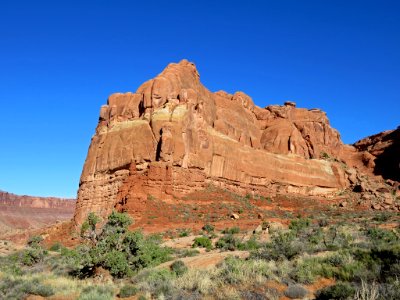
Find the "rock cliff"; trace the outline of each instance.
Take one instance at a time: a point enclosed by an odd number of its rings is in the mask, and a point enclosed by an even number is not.
[[[395,130],[390,130],[370,136],[359,141],[354,144],[355,148],[361,153],[363,153],[362,161],[376,174],[380,175],[385,179],[397,181],[400,182],[400,126]]]
[[[250,193],[265,194],[290,192],[310,195],[330,195],[349,186],[348,177],[339,158],[350,151],[357,151],[354,147],[350,150],[344,146],[337,131],[331,127],[325,113],[318,109],[297,108],[295,103],[288,101],[283,104],[261,108],[255,105],[250,97],[241,91],[231,95],[222,91],[212,93],[201,84],[199,74],[194,64],[184,60],[179,63],[170,65],[155,78],[146,82],[134,93],[114,94],[109,97],[107,104],[101,107],[99,121],[90,145],[80,180],[77,205],[74,218],[75,224],[80,224],[91,210],[105,217],[115,206],[121,209],[133,207],[139,212],[141,203],[150,195],[173,200],[212,184],[239,193]]]

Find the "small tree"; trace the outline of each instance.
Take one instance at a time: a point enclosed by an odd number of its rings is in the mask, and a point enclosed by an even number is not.
[[[97,267],[102,267],[110,271],[110,274],[116,277],[123,277],[131,275],[133,271],[146,267],[155,265],[168,260],[170,251],[159,246],[160,242],[156,237],[146,237],[139,231],[129,231],[128,227],[133,223],[132,219],[126,214],[113,211],[108,218],[106,223],[97,235],[96,232],[96,225],[99,219],[94,213],[90,213],[87,219],[82,226],[83,237],[90,239],[91,243],[79,246],[76,250],[74,255],[71,255],[72,261],[72,265],[74,269],[72,273],[80,277],[92,276]]]
[[[87,218],[83,223],[81,227],[81,231],[80,234],[82,238],[86,238],[91,240],[93,244],[94,243],[95,243],[97,238],[96,231],[96,226],[100,219],[94,212],[90,212]]]

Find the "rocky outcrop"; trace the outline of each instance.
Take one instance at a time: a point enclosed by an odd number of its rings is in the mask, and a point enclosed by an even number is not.
[[[139,214],[141,204],[149,194],[167,199],[173,199],[212,184],[240,193],[260,193],[293,192],[303,194],[328,195],[346,187],[349,182],[342,166],[338,161],[322,159],[328,157],[338,157],[344,147],[336,130],[330,127],[326,114],[318,109],[296,108],[296,103],[288,101],[283,106],[275,105],[262,108],[255,106],[251,98],[241,91],[232,95],[222,91],[212,93],[201,84],[199,74],[194,64],[184,60],[177,64],[171,64],[155,78],[144,83],[135,93],[115,94],[110,96],[106,105],[101,107],[99,122],[92,140],[81,176],[77,205],[74,218],[76,224],[80,224],[91,210],[105,217],[115,206]]]
[[[380,175],[385,179],[400,182],[400,126],[395,130],[390,130],[370,136],[359,141],[354,144],[355,148],[363,155],[361,159],[365,166],[371,169],[375,175]]]

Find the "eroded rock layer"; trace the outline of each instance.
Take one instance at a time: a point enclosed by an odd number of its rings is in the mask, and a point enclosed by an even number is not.
[[[6,192],[0,191],[0,237],[14,234],[23,230],[42,228],[60,221],[69,220],[73,216],[75,208],[76,199],[63,199],[52,197],[45,197],[21,196]]]
[[[321,156],[337,157],[341,153],[343,146],[337,131],[331,127],[325,113],[317,109],[298,109],[293,102],[262,108],[255,106],[251,98],[240,91],[232,95],[222,91],[212,93],[201,84],[199,74],[194,64],[184,60],[177,64],[170,64],[161,74],[139,87],[136,93],[114,94],[110,96],[106,105],[102,106],[98,125],[90,146],[81,177],[74,220],[78,225],[91,210],[105,216],[115,207],[140,206],[141,201],[150,194],[168,199],[178,197],[213,184],[241,193],[256,193],[293,192],[304,194],[327,195],[347,186],[347,176],[339,163],[332,160],[321,160]]]

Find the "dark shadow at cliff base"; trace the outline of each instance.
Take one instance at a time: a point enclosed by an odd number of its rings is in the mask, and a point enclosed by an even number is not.
[[[400,181],[400,128],[398,128],[383,139],[383,143],[384,141],[393,140],[392,144],[384,150],[384,152],[375,159],[375,164],[374,173],[381,176],[385,179],[390,179]]]

